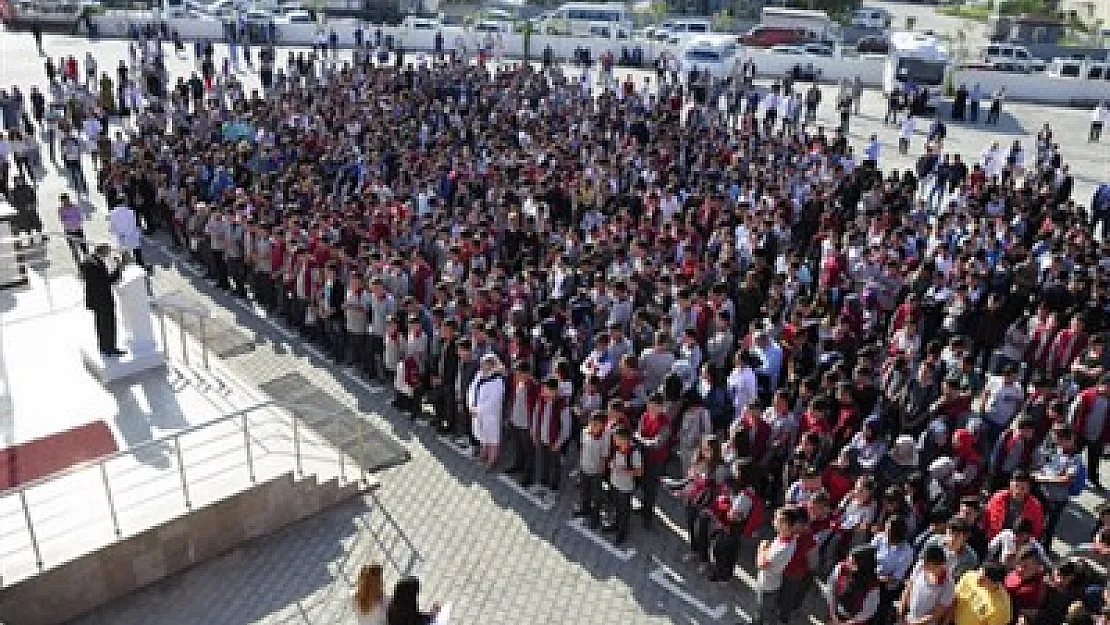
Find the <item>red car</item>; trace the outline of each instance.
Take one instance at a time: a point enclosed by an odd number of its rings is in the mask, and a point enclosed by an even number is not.
[[[770,47],[778,45],[803,43],[810,40],[809,34],[805,29],[799,28],[756,26],[742,37],[742,42],[746,45],[757,47]]]

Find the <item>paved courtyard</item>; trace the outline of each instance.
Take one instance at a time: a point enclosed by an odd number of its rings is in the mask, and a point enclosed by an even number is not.
[[[298,623],[317,625],[346,622],[347,586],[353,563],[379,557],[397,561],[393,576],[417,553],[426,600],[452,605],[452,623],[492,625],[528,622],[553,624],[746,622],[754,606],[750,570],[726,585],[703,583],[692,567],[677,563],[684,549],[677,526],[659,525],[652,534],[634,530],[626,550],[616,550],[570,522],[571,492],[547,510],[406,418],[399,417],[387,406],[388,396],[328,363],[314,347],[301,345],[288,330],[211,287],[156,240],[148,246],[148,255],[157,268],[152,282],[156,293],[179,291],[210,309],[217,320],[243,329],[253,339],[251,350],[225,350],[224,363],[241,378],[257,386],[291,372],[298,374],[339,403],[401,441],[410,460],[380,474],[381,488],[361,502],[352,503],[103,607],[74,623],[94,625]],[[1083,202],[1110,171],[1110,141],[1093,147],[1086,142],[1088,112],[1010,104],[1000,128],[951,128],[947,150],[975,156],[990,140],[1031,142],[1036,129],[1050,121],[1076,178],[1077,197]],[[28,34],[0,33],[0,86],[46,84],[41,61]],[[884,143],[882,167],[912,168],[912,159],[896,156],[896,129],[882,126],[883,101],[879,93],[867,92],[863,115],[852,124],[857,145],[876,132]],[[101,68],[114,68],[127,52],[123,42],[46,36],[46,50],[54,55],[73,54],[82,59],[87,48],[93,50]],[[39,187],[40,210],[49,230],[59,229],[54,203],[66,184],[52,169]],[[1064,523],[1065,543],[1084,535],[1095,496],[1085,492]],[[92,239],[106,239],[103,198],[93,194],[94,212],[88,230]],[[190,71],[192,61],[168,56],[171,73]],[[388,532],[372,521],[386,512],[396,521]],[[821,110],[824,123],[834,125],[831,103]],[[664,502],[669,517],[679,519],[670,502]],[[71,261],[62,255],[51,260],[61,266]],[[751,554],[742,559],[750,567]]]

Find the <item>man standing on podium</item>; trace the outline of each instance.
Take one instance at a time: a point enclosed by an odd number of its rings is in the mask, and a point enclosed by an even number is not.
[[[122,356],[125,352],[116,346],[117,329],[114,299],[111,286],[119,281],[122,273],[122,263],[117,259],[111,259],[112,247],[106,244],[100,244],[95,247],[93,254],[85,256],[80,265],[81,275],[85,285],[85,299],[86,307],[93,312],[95,329],[99,351],[104,356]]]

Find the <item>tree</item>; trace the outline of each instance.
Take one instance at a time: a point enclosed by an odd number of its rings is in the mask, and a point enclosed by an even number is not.
[[[824,10],[833,18],[839,20],[845,18],[860,5],[860,0],[808,0],[805,4],[807,8],[815,10]]]
[[[524,62],[527,63],[530,61],[530,52],[532,36],[534,31],[534,27],[531,20],[524,20],[521,27],[521,31],[523,38],[523,54]]]

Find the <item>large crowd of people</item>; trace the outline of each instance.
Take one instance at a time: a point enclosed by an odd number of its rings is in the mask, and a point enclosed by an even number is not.
[[[429,57],[390,59],[360,48],[349,62],[328,54],[263,51],[262,88],[247,88],[226,63],[218,71],[211,47],[198,49],[198,75],[170,77],[161,62],[161,46],[138,43],[113,80],[65,63],[31,117],[39,137],[59,144],[77,194],[85,191],[80,150],[93,149],[97,188],[110,207],[130,206],[148,231],[165,233],[220,289],[255,302],[370,382],[391,387],[399,414],[430,423],[492,471],[507,471],[542,499],[572,493],[587,525],[621,544],[638,532],[659,532],[656,503],[661,492],[680,501],[690,545],[688,559],[713,582],[731,581],[737,563],[758,569],[758,623],[795,623],[816,579],[823,583],[829,624],[1082,625],[1102,618],[1110,519],[1102,513],[1086,547],[1070,554],[1056,538],[1069,501],[1087,486],[1101,491],[1099,464],[1110,433],[1106,332],[1110,327],[1110,198],[1073,199],[1074,181],[1048,123],[1032,138],[966,155],[946,150],[943,133],[931,133],[913,169],[884,172],[877,138],[856,151],[843,128],[822,127],[816,117],[820,88],[785,79],[763,89],[747,73],[692,94],[684,77],[664,72],[637,81],[613,71]],[[79,233],[82,215],[60,207],[67,232]]]

